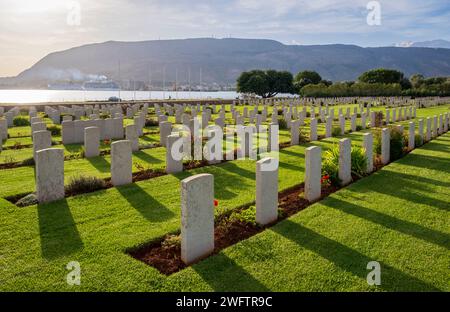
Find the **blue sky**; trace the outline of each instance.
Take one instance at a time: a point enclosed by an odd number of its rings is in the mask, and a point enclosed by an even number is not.
[[[0,0],[0,76],[15,75],[32,65],[48,53],[84,44],[112,40],[130,41],[202,37],[216,37],[259,38],[274,39],[287,44],[324,44],[337,43],[354,44],[362,46],[387,46],[401,42],[440,39],[450,40],[450,0],[379,0],[381,17],[381,25],[369,26],[365,20],[369,12],[366,5],[371,1],[363,0],[271,0],[196,0],[192,1],[184,0],[129,0]]]

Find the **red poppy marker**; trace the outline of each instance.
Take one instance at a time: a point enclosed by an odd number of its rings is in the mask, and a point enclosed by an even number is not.
[[[215,207],[217,207],[219,203],[217,199],[213,199],[215,200],[213,202]]]

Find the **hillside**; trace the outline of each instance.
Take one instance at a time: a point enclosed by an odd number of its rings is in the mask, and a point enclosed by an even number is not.
[[[150,71],[152,84],[162,84],[164,68],[166,83],[174,82],[177,71],[179,83],[187,82],[190,69],[192,83],[199,83],[201,70],[203,83],[234,83],[241,71],[257,68],[270,68],[288,70],[295,73],[300,70],[309,69],[318,71],[323,78],[335,81],[342,80],[354,80],[364,71],[380,67],[394,68],[404,72],[407,76],[418,73],[428,76],[450,76],[450,49],[382,47],[376,48],[364,48],[352,45],[314,45],[308,46],[288,45],[272,40],[250,39],[205,39],[164,40],[133,42],[123,42],[111,41],[77,47],[49,54],[31,67],[12,79],[15,83],[24,85],[48,83],[56,81],[98,79],[102,76],[117,80],[119,76],[118,64],[120,60],[120,79],[148,81]]]

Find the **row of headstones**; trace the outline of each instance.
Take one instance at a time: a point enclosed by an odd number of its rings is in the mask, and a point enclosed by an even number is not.
[[[35,151],[36,169],[36,192],[39,202],[47,202],[63,198],[64,194],[64,154],[63,149],[51,148],[45,148]],[[111,148],[111,177],[114,186],[132,183],[132,160],[133,142],[129,140],[123,140],[112,143]],[[321,159],[321,152],[320,147],[311,147],[306,150],[305,159],[305,199],[312,201],[316,200],[320,197]],[[351,181],[351,143],[349,139],[340,139],[339,144],[340,151],[339,162],[339,177],[344,185]],[[431,118],[427,118],[427,128],[426,141],[448,131],[449,123],[449,114],[442,115],[433,117],[435,127],[431,127]],[[383,164],[387,164],[390,160],[390,134],[388,128],[383,128],[381,138],[381,159]],[[363,145],[367,158],[367,171],[371,172],[373,168],[373,137],[371,133],[364,133]],[[87,144],[96,144],[95,150],[98,152],[99,127],[91,127],[85,130]],[[409,122],[409,141],[408,146],[410,150],[414,149],[415,135],[415,122]],[[38,131],[34,133],[35,145],[43,139],[39,136],[47,136],[48,141],[49,131]],[[422,118],[419,122],[419,136],[423,137],[423,121]],[[270,200],[256,200],[264,205]],[[259,173],[259,176],[270,175],[270,172]],[[262,188],[266,197],[268,191],[266,187]],[[130,131],[134,130],[133,125],[129,125]],[[92,146],[88,146],[86,150],[92,150]],[[399,125],[400,131],[403,131],[403,126]]]
[[[291,120],[287,127],[291,129],[291,144],[295,145],[299,144],[300,127],[305,125],[305,122],[301,114],[301,118],[297,120]],[[318,136],[317,128],[318,124],[318,119],[314,117],[310,119],[310,140],[313,141],[317,140]],[[332,116],[326,116],[325,121],[325,137],[328,138],[332,136],[333,118]],[[343,115],[339,115],[339,119],[340,135],[344,135],[346,131],[346,119]],[[355,133],[357,126],[357,114],[353,113],[350,118],[350,130]],[[376,126],[376,112],[372,111],[370,115],[370,121],[369,126],[372,128]],[[361,116],[361,127],[363,130],[367,128],[367,116],[365,112]],[[415,110],[414,115],[408,116],[407,114],[405,118],[395,118],[395,108],[394,110],[392,122],[396,121],[405,120],[412,118],[415,118]],[[389,113],[386,116],[386,123],[390,123],[391,119],[389,117]]]
[[[60,148],[47,148],[36,151],[35,157],[36,181],[36,195],[39,202],[44,203],[53,201],[64,198],[65,194],[64,187],[64,150]],[[111,143],[111,181],[114,186],[118,186],[126,184],[132,183],[132,142],[128,140],[122,140]],[[91,137],[93,141],[87,140],[88,144],[98,142],[94,137],[98,138],[99,134],[99,129],[95,127],[86,128],[86,135]],[[36,135],[40,135],[40,132],[35,132],[35,139],[37,139]]]
[[[181,181],[181,260],[188,265],[208,256],[214,251],[214,177],[210,174],[201,174],[192,176]],[[278,218],[278,167],[274,170],[262,170],[263,166],[268,166],[270,162],[276,162],[274,158],[264,158],[256,163],[256,222],[261,225],[265,225],[275,222]],[[321,147],[313,146],[305,149],[305,170],[304,193],[305,199],[311,202],[319,200],[321,196],[322,154]],[[352,181],[351,172],[351,139],[346,138],[339,140],[339,167],[338,174],[342,184],[347,185]],[[373,133],[364,133],[363,138],[363,146],[367,161],[367,173],[373,172]],[[390,135],[388,128],[383,128],[381,142],[381,156],[383,164],[389,163]],[[415,123],[410,121],[409,128],[409,150],[414,149]],[[443,123],[438,130],[434,129],[435,136],[448,131],[448,114],[446,114]],[[423,130],[423,120],[419,120],[419,130],[421,122]],[[437,124],[437,115],[433,119]],[[427,124],[432,119],[428,118]]]
[[[127,140],[114,142],[111,146],[111,174],[113,185],[118,185],[127,184],[132,182],[132,152],[138,150],[137,135],[135,125],[129,125],[127,128]],[[425,138],[423,118],[418,121],[418,134],[422,140],[428,141],[432,138],[448,131],[449,123],[449,114],[447,113],[431,118],[427,118],[427,129]],[[85,142],[85,149],[86,157],[99,156],[99,147],[100,129],[97,127],[89,127],[84,130]],[[183,169],[182,159],[174,159],[172,152],[172,146],[180,137],[178,133],[167,135],[166,164],[166,171],[169,173],[181,172]],[[39,161],[39,155],[42,150],[50,149],[51,143],[51,136],[49,131],[44,130],[33,132],[34,154],[37,164]],[[386,164],[390,161],[390,136],[388,128],[383,128],[381,139],[381,158],[383,163]],[[372,158],[373,142],[373,138],[371,133],[365,133],[363,146],[366,152],[368,161],[367,168],[370,173],[373,167]],[[415,123],[410,121],[409,125],[408,148],[411,150],[415,148]],[[344,184],[348,183],[351,176],[349,172],[348,161],[345,161],[339,175]],[[251,136],[241,141],[240,149],[245,151],[244,154],[251,154],[252,141]],[[342,155],[347,155],[347,151],[350,147],[349,139],[343,139],[339,142]],[[306,195],[308,199],[315,199],[317,192],[312,192],[312,196]],[[214,147],[219,151],[222,150],[220,142],[219,145]],[[403,133],[403,125],[398,125],[399,130]],[[42,201],[47,201],[47,195],[42,195],[45,197]],[[311,168],[313,168],[315,163],[311,163]],[[47,189],[41,187],[37,187],[37,189]],[[62,161],[64,161],[64,156],[62,153]],[[217,161],[217,159],[211,159],[211,161]],[[309,170],[307,165],[306,172]]]
[[[323,105],[332,106],[344,103],[361,103],[365,103],[368,105],[372,105],[376,106],[385,105],[393,107],[408,105],[410,103],[415,103],[415,100],[410,97],[349,97],[319,98],[282,98],[260,99],[255,98],[241,99],[237,101],[233,101],[233,104],[240,105],[276,105],[284,103],[292,105],[298,104],[303,105],[311,105],[316,106]],[[438,99],[432,98],[437,103],[444,103]]]
[[[84,143],[84,129],[91,127],[98,127],[100,134],[100,140],[113,139],[123,139],[124,134],[123,121],[123,117],[115,117],[117,118],[98,119],[82,120],[78,120],[72,121],[66,120],[62,122],[62,140],[63,144],[67,144]]]
[[[4,116],[7,123],[7,127],[13,127],[13,122],[14,118],[20,114],[20,110],[18,107],[14,107],[8,111],[6,112],[4,112],[4,108],[2,106],[0,109],[0,117]]]

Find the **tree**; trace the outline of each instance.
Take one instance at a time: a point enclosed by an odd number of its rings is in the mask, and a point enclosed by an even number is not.
[[[358,79],[360,82],[369,83],[393,84],[400,84],[403,90],[412,88],[412,86],[409,80],[405,78],[403,73],[397,70],[380,68],[378,69],[370,70],[363,73]]]
[[[393,83],[401,83],[404,77],[403,73],[399,71],[390,69],[379,68],[379,69],[370,70],[365,72],[361,75],[360,75],[358,79],[360,82],[369,83],[382,83],[386,84]]]
[[[413,88],[419,88],[422,84],[425,78],[424,77],[422,74],[415,74],[410,77],[410,81],[412,85]]]
[[[322,80],[321,76],[316,72],[314,71],[305,70],[300,72],[295,76],[294,83],[295,87],[299,90],[303,87],[309,84],[317,84],[321,82]]]
[[[291,73],[286,71],[266,70],[267,71],[259,70],[253,70],[246,72],[242,72],[237,81],[237,91],[243,93],[252,93],[265,98],[272,97],[280,93],[293,93],[293,77]]]

